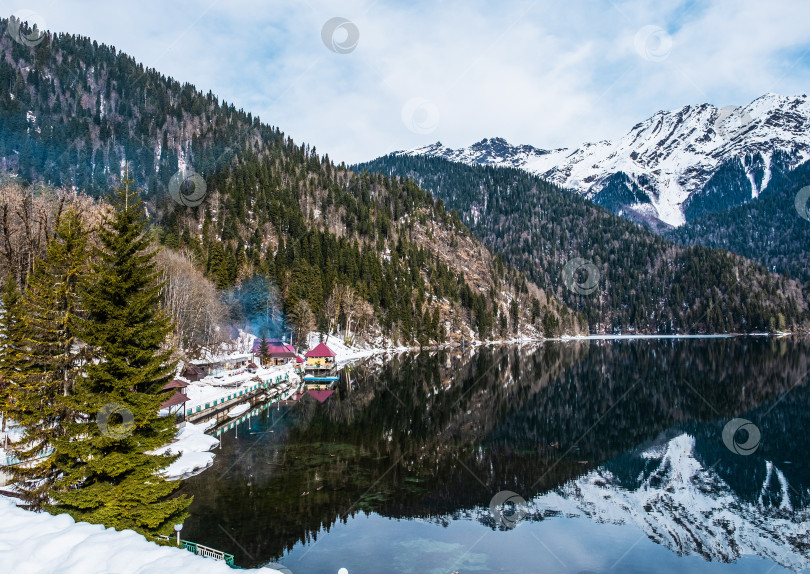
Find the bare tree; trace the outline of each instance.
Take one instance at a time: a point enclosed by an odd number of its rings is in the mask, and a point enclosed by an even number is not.
[[[332,332],[334,323],[335,324],[339,316],[340,306],[339,287],[335,287],[330,294],[326,301],[324,310],[325,314],[328,319],[326,343],[328,343],[328,338]]]
[[[302,299],[298,301],[290,312],[289,317],[290,321],[296,326],[296,340],[300,348],[301,341],[305,341],[307,336],[315,327],[315,318],[307,301]]]
[[[360,333],[365,333],[369,326],[370,325],[374,324],[374,308],[372,304],[366,301],[360,300],[357,306],[357,328]]]
[[[158,255],[157,262],[164,283],[163,294],[163,303],[174,322],[174,343],[188,353],[195,354],[202,347],[211,348],[227,341],[227,331],[223,326],[227,317],[227,310],[214,286],[195,265],[191,257],[185,252],[177,252],[163,248]]]
[[[11,275],[22,285],[26,284],[27,277],[33,267],[33,261],[38,257],[43,255],[48,239],[52,233],[56,222],[65,209],[71,207],[81,215],[84,224],[91,230],[96,228],[103,211],[101,205],[85,195],[78,195],[58,189],[26,187],[14,183],[0,185],[0,266],[3,276]]]
[[[347,286],[343,289],[343,294],[342,303],[344,315],[346,318],[345,339],[351,339],[351,322],[352,318],[357,312],[360,301],[355,292],[351,287]]]

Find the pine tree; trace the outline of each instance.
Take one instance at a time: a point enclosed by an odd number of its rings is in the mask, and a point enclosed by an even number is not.
[[[150,536],[171,533],[172,525],[183,520],[192,499],[185,496],[169,498],[180,484],[161,478],[160,473],[175,457],[147,454],[171,440],[175,431],[173,418],[158,416],[161,402],[167,397],[162,389],[173,372],[172,352],[162,347],[171,330],[171,323],[160,307],[160,285],[147,231],[143,203],[130,188],[132,181],[127,173],[112,200],[114,211],[105,218],[98,231],[100,247],[95,250],[91,270],[95,278],[82,299],[87,317],[80,326],[81,338],[88,346],[94,360],[87,363],[85,377],[77,381],[71,403],[76,412],[87,414],[87,418],[71,423],[68,436],[56,442],[56,453],[65,460],[60,469],[64,474],[50,493],[56,502],[47,508],[53,512],[66,512],[78,520],[93,522],[120,529],[132,529]]]
[[[52,453],[54,441],[65,434],[64,422],[75,416],[67,404],[81,369],[81,359],[74,348],[80,310],[79,300],[86,271],[87,237],[81,220],[75,211],[69,210],[57,222],[53,236],[47,244],[45,257],[35,261],[24,296],[24,309],[23,334],[26,353],[21,359],[17,375],[19,384],[13,389],[14,404],[9,414],[24,430],[23,438],[11,449],[19,460],[33,459],[32,463],[13,467],[12,472],[17,484],[22,485],[27,501],[37,509],[47,500],[49,490],[60,472],[58,457]]]
[[[559,322],[556,316],[549,311],[547,311],[544,316],[542,321],[543,333],[544,337],[548,338],[552,338],[557,336],[559,326]]]

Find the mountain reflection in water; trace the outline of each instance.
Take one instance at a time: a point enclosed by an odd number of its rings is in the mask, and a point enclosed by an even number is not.
[[[328,547],[337,567],[357,556],[365,557],[350,573],[385,571],[394,545],[412,555],[426,544],[421,526],[405,521],[386,523],[388,549],[378,541],[379,519],[358,521],[362,516],[413,520],[437,528],[465,528],[459,522],[472,521],[482,532],[496,533],[500,544],[469,563],[472,540],[458,543],[465,558],[446,563],[454,569],[506,571],[494,566],[520,551],[508,544],[533,524],[550,523],[588,538],[594,530],[583,525],[593,520],[607,534],[610,524],[627,525],[683,559],[730,563],[749,556],[762,557],[766,572],[774,563],[795,571],[810,567],[808,504],[810,497],[810,468],[807,461],[810,394],[805,378],[810,366],[810,345],[803,340],[763,338],[574,341],[376,357],[343,372],[338,391],[322,403],[307,395],[291,407],[272,406],[224,436],[213,468],[187,481],[181,491],[195,496],[183,534],[188,539],[235,554],[238,565],[248,567],[295,558],[302,566],[289,565],[296,573],[321,571],[313,558]],[[753,455],[732,453],[722,440],[723,427],[735,416],[749,420],[760,430],[761,440]],[[488,507],[500,491],[512,491],[527,501],[522,522],[513,531],[496,521]],[[419,571],[445,571],[436,563]],[[622,563],[633,572],[632,553]],[[403,564],[389,571],[408,571]],[[547,566],[565,570],[552,560]]]

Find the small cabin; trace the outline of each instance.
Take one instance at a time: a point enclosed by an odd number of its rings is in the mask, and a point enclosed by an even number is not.
[[[187,395],[185,389],[190,385],[187,382],[175,379],[164,385],[163,390],[175,390],[174,394],[168,399],[161,403],[161,416],[166,415],[164,416],[178,415],[183,412],[183,404],[190,400]]]
[[[203,371],[200,368],[193,364],[188,364],[182,372],[182,376],[189,381],[194,382],[199,381],[204,375]]]
[[[252,355],[245,353],[232,353],[234,354],[224,356],[204,358],[191,361],[192,365],[202,372],[202,376],[216,376],[229,373],[244,368],[252,359]]]
[[[336,364],[336,354],[324,343],[319,343],[316,347],[306,353],[305,356],[306,361],[305,368],[307,370],[330,370],[334,368]]]
[[[262,340],[257,338],[254,342],[253,350],[253,354],[261,360],[264,366],[270,366],[283,365],[295,360],[296,354],[295,349],[290,345],[278,339],[268,339],[263,342]],[[262,347],[264,342],[264,350]]]

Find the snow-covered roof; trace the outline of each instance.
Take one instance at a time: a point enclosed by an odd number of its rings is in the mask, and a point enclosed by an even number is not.
[[[204,365],[216,363],[221,363],[251,360],[253,357],[252,353],[245,353],[233,352],[235,353],[215,355],[208,353],[204,353],[202,358],[192,360],[190,363],[194,365]]]

